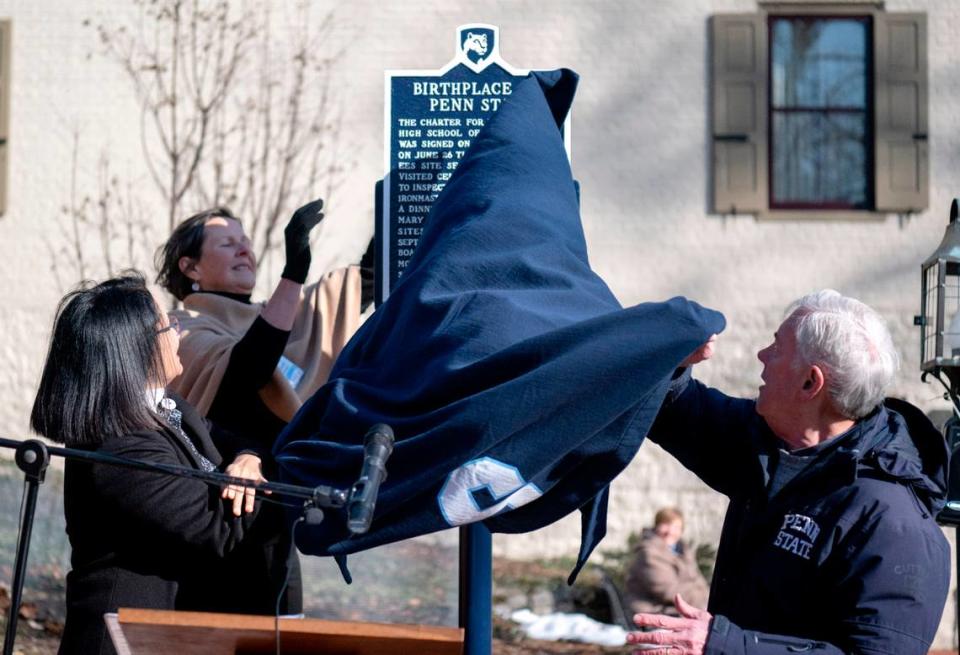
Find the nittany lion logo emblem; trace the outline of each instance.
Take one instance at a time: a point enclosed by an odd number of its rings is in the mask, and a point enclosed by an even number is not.
[[[494,40],[494,35],[493,30],[481,28],[471,28],[462,30],[460,37],[461,48],[465,56],[474,64],[478,64],[488,57],[493,52]]]

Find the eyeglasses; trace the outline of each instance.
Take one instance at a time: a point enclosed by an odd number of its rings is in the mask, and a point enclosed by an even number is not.
[[[156,331],[156,334],[159,335],[172,329],[179,335],[181,332],[181,327],[179,319],[173,315],[168,315],[169,325]]]

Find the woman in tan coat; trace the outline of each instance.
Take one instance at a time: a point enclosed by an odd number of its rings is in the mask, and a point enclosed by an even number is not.
[[[674,604],[674,598],[678,593],[689,603],[699,608],[706,608],[709,590],[709,586],[699,570],[693,548],[681,540],[683,528],[683,517],[680,511],[674,508],[663,508],[656,513],[653,529],[644,529],[640,541],[636,547],[633,561],[628,571],[626,583],[626,598],[628,606],[632,613],[663,613],[679,616]]]
[[[308,397],[324,384],[338,354],[359,325],[361,298],[361,269],[355,266],[330,271],[314,284],[304,286],[311,260],[309,233],[323,219],[321,199],[298,208],[284,231],[286,263],[273,293],[265,303],[250,302],[257,281],[258,263],[241,222],[226,208],[216,208],[191,216],[178,226],[158,254],[158,282],[183,303],[183,311],[174,312],[183,328],[180,353],[185,371],[172,383],[172,388],[206,416],[222,427],[272,441]]]

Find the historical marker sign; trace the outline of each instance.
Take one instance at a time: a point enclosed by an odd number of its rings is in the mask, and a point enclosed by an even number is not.
[[[461,25],[456,31],[456,56],[441,70],[386,71],[385,80],[385,175],[382,185],[378,185],[377,219],[378,267],[377,293],[378,301],[384,300],[403,272],[416,248],[431,206],[484,124],[511,94],[515,83],[530,71],[514,69],[499,58],[499,28],[490,24]],[[569,128],[564,133],[569,155]]]

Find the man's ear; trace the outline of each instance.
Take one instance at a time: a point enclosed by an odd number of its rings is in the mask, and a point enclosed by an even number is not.
[[[806,378],[803,383],[801,392],[808,400],[818,396],[825,386],[825,378],[821,367],[812,364],[808,369]]]
[[[194,258],[183,256],[178,261],[178,267],[181,273],[190,279],[196,281],[200,279],[199,273],[196,269],[196,261]]]

